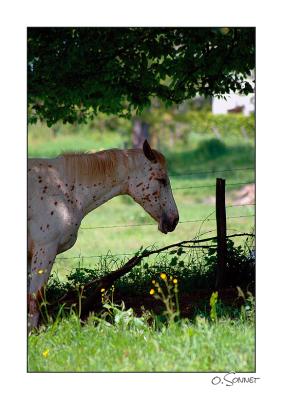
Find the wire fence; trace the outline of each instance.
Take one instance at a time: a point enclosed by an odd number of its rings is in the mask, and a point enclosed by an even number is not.
[[[249,166],[249,167],[238,168],[232,169],[214,170],[196,171],[192,171],[185,173],[170,174],[170,177],[185,176],[197,175],[208,174],[220,173],[227,172],[241,171],[250,170],[254,170],[254,168],[253,166]]]
[[[129,229],[139,227],[156,226],[156,223],[140,223],[136,224],[124,224],[118,225],[96,226],[84,226],[79,229],[85,230],[108,229],[123,228],[127,228]],[[205,174],[210,174],[228,172],[251,170],[254,170],[254,167],[246,167],[244,168],[203,171],[191,171],[190,173],[182,174],[170,174],[171,177],[183,176],[187,176]],[[125,253],[113,254],[109,252],[107,254],[83,256],[81,255],[69,257],[60,257],[56,259],[58,260],[85,259],[107,257],[111,257],[132,256],[136,253]],[[200,222],[215,221],[215,218],[209,218],[215,211],[205,217],[200,219],[179,221],[179,224],[196,223]],[[183,187],[173,187],[172,190],[179,190],[194,189],[209,188],[214,187],[215,189],[215,184],[210,184],[208,185],[189,186]],[[246,204],[231,204],[226,206],[226,208],[241,207],[254,207],[256,203],[248,203]],[[250,181],[244,182],[237,182],[227,183],[226,186],[238,186],[254,184],[256,182]],[[236,215],[228,216],[227,219],[255,218],[255,213],[250,215]],[[202,235],[215,231],[215,229],[207,231],[201,234]],[[232,229],[226,229],[229,231],[236,231],[238,230]]]
[[[179,187],[173,187],[172,190],[179,190],[194,189],[207,188],[211,187],[215,187],[215,183],[214,185],[205,185],[197,186]],[[254,184],[253,180],[248,182],[238,182],[226,184],[226,186],[238,186],[250,184]]]
[[[68,257],[60,257],[55,260],[63,260],[80,259],[80,260],[92,258],[107,258],[107,257],[111,258],[125,256],[133,256],[137,254],[135,253],[114,253],[114,254],[109,251],[109,252],[105,254],[95,255],[91,255],[85,256],[81,255]],[[207,231],[197,236],[200,237],[209,233],[215,232],[216,230],[217,229],[214,229]],[[239,233],[238,230],[234,229],[227,229],[227,231],[236,232],[234,233]],[[162,253],[165,254],[171,254],[169,251],[165,252]],[[204,248],[203,247],[202,245],[200,250]],[[196,246],[194,246],[194,249],[196,249]],[[210,247],[212,246],[207,246]]]
[[[152,226],[156,226],[156,224],[152,223],[144,223],[142,224],[137,224],[117,225],[102,226],[86,227],[81,227],[80,229],[90,230],[97,229],[101,229],[120,228],[128,228],[139,227]],[[214,218],[201,218],[203,219],[191,220],[179,221],[179,224],[189,223],[193,223],[207,221],[213,221],[216,219]],[[227,219],[240,218],[254,217],[255,216],[253,213],[252,215],[232,216],[227,217]]]

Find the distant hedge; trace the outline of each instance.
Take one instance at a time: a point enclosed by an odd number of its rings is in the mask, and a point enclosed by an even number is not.
[[[143,116],[141,118],[148,122],[151,129],[150,130],[164,131],[164,128],[174,132],[175,130],[179,130],[182,136],[191,132],[204,134],[211,133],[222,136],[231,135],[241,135],[253,138],[255,134],[255,119],[253,113],[249,116],[245,116],[241,114],[236,114],[216,115],[209,112],[189,111],[185,113],[181,113],[164,110],[152,109]],[[92,128],[98,128],[103,131],[103,129],[130,131],[132,130],[132,125],[130,121],[116,117],[108,117],[102,116],[94,119],[90,124]],[[163,135],[161,131],[159,135]]]
[[[210,113],[205,113],[192,111],[182,115],[183,114],[178,115],[178,114],[174,117],[174,121],[179,122],[186,125],[186,129],[191,132],[200,133],[211,133],[213,132],[222,136],[229,135],[240,135],[238,134],[246,135],[250,138],[254,137],[255,133],[255,120],[254,115],[246,116],[239,114],[235,114],[217,115]]]
[[[173,135],[175,139],[186,141],[190,133],[205,134],[213,134],[219,138],[227,136],[240,136],[251,140],[255,135],[255,119],[254,115],[246,116],[238,114],[215,115],[210,112],[194,111],[188,111],[184,113],[180,113],[176,110],[153,108],[143,115],[140,118],[149,124],[149,130],[152,137],[159,138],[160,140],[169,138]],[[58,123],[51,128],[45,128],[51,130],[55,135],[96,131],[103,133],[111,131],[115,132],[127,138],[131,137],[133,128],[133,124],[130,120],[114,116],[110,116],[100,114],[85,125],[73,124],[66,124]],[[31,128],[30,131],[35,132],[37,128]]]

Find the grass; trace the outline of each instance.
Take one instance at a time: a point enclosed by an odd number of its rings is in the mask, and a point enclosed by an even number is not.
[[[48,325],[38,334],[34,334],[29,337],[29,349],[28,368],[29,372],[96,372],[159,372],[163,371],[178,372],[196,372],[223,371],[250,372],[255,371],[254,346],[254,324],[252,320],[246,318],[234,320],[222,318],[212,321],[204,317],[197,317],[194,322],[183,320],[168,325],[161,323],[156,319],[154,323],[148,324],[146,317],[136,318],[131,309],[122,311],[116,308],[115,320],[111,324],[104,319],[98,319],[93,314],[83,326],[76,315],[72,314],[58,322]]]
[[[198,371],[223,371],[252,372],[255,368],[254,322],[238,315],[234,318],[225,315],[213,322],[206,315],[190,320],[183,319],[180,323],[151,325],[144,316],[138,319],[133,315],[120,319],[131,322],[127,325],[115,321],[110,324],[105,320],[99,321],[93,316],[82,326],[76,316],[71,313],[61,320],[43,326],[39,332],[29,337],[28,371],[147,371]],[[227,187],[226,196],[228,204],[233,204],[237,191],[242,185],[229,187],[229,183],[254,181],[254,169],[241,170],[254,165],[254,141],[245,142],[239,137],[225,137],[220,141],[209,135],[189,133],[186,145],[176,142],[173,149],[164,142],[160,148],[166,156],[174,195],[179,211],[181,222],[173,233],[166,235],[161,234],[152,220],[133,200],[125,196],[115,198],[88,215],[83,221],[75,246],[57,257],[53,271],[61,281],[66,282],[67,276],[78,266],[94,270],[98,275],[115,268],[124,260],[140,248],[155,245],[159,247],[184,240],[209,231],[205,236],[214,235],[216,227],[214,209],[215,177],[226,178]],[[29,128],[28,157],[55,157],[63,151],[96,150],[116,147],[124,148],[125,137],[112,132],[91,132],[86,126],[80,131],[72,129],[57,132],[56,136],[48,128],[38,125]],[[170,258],[166,257],[161,260],[151,258],[145,271],[145,263],[134,269],[120,285],[120,291],[135,293],[150,290],[150,281],[159,271],[174,272],[180,282],[180,292],[197,286],[198,282],[192,278],[192,264],[170,266]],[[254,225],[254,206],[227,208],[227,233],[250,232]],[[111,228],[111,226],[137,224],[143,226]],[[110,257],[100,256],[111,253],[118,256]],[[212,173],[195,173],[202,171],[216,171]],[[236,216],[246,216],[243,218],[228,218]],[[209,220],[203,221],[210,214]]]

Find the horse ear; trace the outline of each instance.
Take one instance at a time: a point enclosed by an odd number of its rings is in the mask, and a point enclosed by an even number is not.
[[[143,144],[143,150],[144,154],[148,160],[150,160],[152,162],[157,162],[156,157],[149,144],[147,140],[145,140]]]

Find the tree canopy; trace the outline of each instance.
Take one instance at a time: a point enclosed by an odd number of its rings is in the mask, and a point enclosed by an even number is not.
[[[230,91],[248,94],[254,90],[247,79],[255,65],[255,28],[28,28],[27,56],[28,88],[28,112],[29,122],[35,122],[39,119],[46,121],[49,126],[61,120],[65,123],[83,122],[100,112],[122,116],[128,116],[140,112],[149,105],[153,97],[157,97],[166,104],[178,104],[197,95],[208,96],[217,95],[221,96]]]

